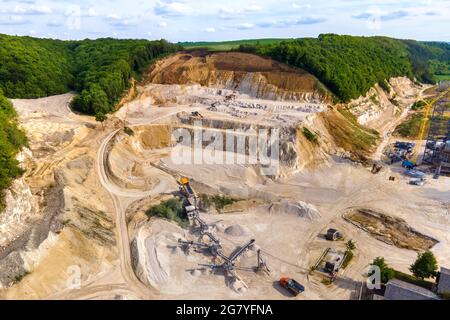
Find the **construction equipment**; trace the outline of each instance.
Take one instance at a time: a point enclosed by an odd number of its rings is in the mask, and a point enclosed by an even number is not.
[[[304,286],[299,283],[295,280],[287,277],[282,277],[279,282],[281,286],[285,288],[295,296],[298,296],[299,294],[304,292],[305,290]]]
[[[180,245],[184,246],[184,250],[186,254],[189,254],[191,246],[200,249],[208,249],[211,254],[215,256],[219,250],[222,250],[220,243],[207,244],[207,243],[191,241],[185,241],[181,239],[178,240],[178,241]]]
[[[409,183],[410,185],[419,186],[424,186],[426,183],[426,179],[422,178],[418,179],[415,179],[410,181]]]
[[[195,197],[196,195],[191,186],[190,185],[190,180],[184,177],[181,180],[180,193],[181,191],[182,195],[188,198],[191,197]]]
[[[416,164],[410,161],[406,160],[402,162],[402,167],[408,169],[414,169],[416,166]]]
[[[418,170],[414,170],[414,169],[412,170],[407,170],[405,171],[405,175],[409,176],[413,178],[424,178],[425,174],[424,172]]]
[[[377,174],[381,171],[383,167],[381,165],[373,164],[373,166],[371,172],[373,174]]]
[[[261,249],[258,249],[257,252],[257,266],[256,270],[257,272],[262,271],[268,274],[272,273],[266,262],[262,257],[261,253]]]
[[[343,238],[342,234],[337,230],[335,229],[329,229],[327,232],[326,236],[325,236],[327,240],[332,241],[336,241]]]
[[[436,104],[438,102],[448,94],[450,93],[450,88],[448,88],[441,93],[441,94],[431,101],[429,102],[423,99],[418,100],[424,102],[426,106],[423,119],[421,125],[419,132],[418,139],[419,142],[416,147],[416,163],[419,163],[420,155],[421,148],[425,137],[427,125],[430,120],[430,113],[433,113],[431,117],[434,117],[434,113],[437,111],[434,107]],[[427,146],[424,153],[424,158],[427,158]],[[432,140],[429,136],[428,141]]]

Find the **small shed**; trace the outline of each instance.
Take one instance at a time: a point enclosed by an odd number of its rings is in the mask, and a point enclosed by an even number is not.
[[[450,294],[450,269],[449,269],[442,267],[441,266],[441,270],[439,278],[438,287],[438,293],[441,294]]]
[[[338,230],[334,229],[330,229],[327,231],[326,238],[327,240],[331,241],[335,241],[343,237],[342,236],[342,235]]]

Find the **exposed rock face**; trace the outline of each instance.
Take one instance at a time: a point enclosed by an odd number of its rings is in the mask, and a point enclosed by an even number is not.
[[[236,52],[205,54],[195,52],[177,55],[157,63],[147,76],[149,82],[157,84],[199,84],[203,86],[233,90],[257,98],[273,100],[283,100],[313,102],[320,102],[329,98],[325,90],[320,90],[321,86],[318,80],[310,74],[299,69],[294,69],[280,63],[254,55]]]
[[[0,214],[0,260],[2,257],[2,247],[7,241],[11,240],[11,236],[15,235],[28,226],[27,223],[38,215],[38,202],[32,194],[30,189],[23,179],[16,179],[10,189],[5,192],[6,196],[5,195],[6,206],[5,211]]]
[[[405,77],[399,77],[390,79],[390,92],[387,92],[381,88],[378,84],[371,88],[366,95],[350,102],[349,105],[352,113],[356,116],[359,123],[377,129],[382,127],[400,113],[403,107],[408,104],[410,99],[414,98],[418,94],[420,87],[415,84],[409,79]]]
[[[13,252],[0,261],[0,288],[9,286],[27,273],[23,265],[24,261],[18,252]]]

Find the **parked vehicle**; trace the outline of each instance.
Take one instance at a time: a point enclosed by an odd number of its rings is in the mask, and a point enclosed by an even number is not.
[[[412,180],[408,183],[411,185],[418,186],[424,186],[426,184],[426,180],[422,178],[423,179],[418,179]]]
[[[412,170],[407,170],[405,171],[405,175],[409,176],[413,178],[424,178],[425,174],[424,172],[418,170],[414,170],[414,169]]]
[[[305,291],[305,290],[304,286],[299,283],[295,280],[287,277],[282,277],[279,282],[281,286],[285,288],[289,291],[295,296],[296,296]]]

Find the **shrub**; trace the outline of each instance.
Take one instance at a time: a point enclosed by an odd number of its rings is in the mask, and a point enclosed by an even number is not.
[[[347,251],[346,254],[345,258],[342,264],[342,268],[344,268],[345,269],[350,263],[354,257],[354,253],[351,251]]]
[[[220,211],[221,210],[228,205],[235,203],[237,200],[230,197],[224,196],[215,195],[211,196],[212,195],[200,194],[200,199],[202,207],[206,208],[210,208],[213,204],[214,205],[216,209]]]
[[[134,136],[134,131],[129,127],[125,127],[124,130],[125,133],[130,136]]]
[[[149,218],[153,217],[157,217],[173,221],[177,223],[184,228],[188,226],[188,220],[185,215],[182,202],[178,199],[174,198],[163,202],[158,205],[151,207],[146,213]]]
[[[317,134],[314,133],[309,130],[308,128],[304,127],[303,130],[303,134],[307,140],[314,143],[318,143],[318,139]]]
[[[380,272],[381,282],[385,284],[386,283],[390,280],[394,278],[396,274],[395,270],[391,268],[386,264],[385,259],[381,257],[377,257],[372,263],[372,265],[378,266],[380,268]]]

